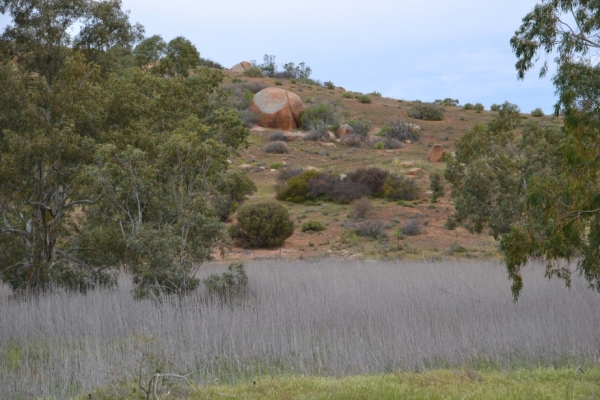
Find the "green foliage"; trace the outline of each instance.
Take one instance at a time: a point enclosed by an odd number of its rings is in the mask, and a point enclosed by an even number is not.
[[[317,232],[322,231],[326,229],[324,225],[320,222],[315,220],[310,220],[303,223],[301,228],[302,232]]]
[[[213,205],[217,214],[222,221],[227,221],[231,215],[235,213],[239,207],[246,199],[246,197],[251,195],[257,191],[256,184],[245,174],[234,171],[230,171],[223,175],[222,179],[217,182],[217,193],[214,198]]]
[[[386,179],[389,175],[388,171],[378,168],[360,168],[350,173],[349,172],[347,179],[350,181],[365,185],[369,190],[369,194],[375,197],[383,197],[384,185]]]
[[[274,81],[274,84],[277,86],[281,86],[284,84],[280,81]]]
[[[467,103],[463,106],[463,110],[473,110],[473,106],[474,107],[472,103]]]
[[[381,150],[385,149],[385,146],[383,142],[378,142],[372,147],[377,150]]]
[[[417,119],[433,121],[438,121],[443,119],[444,113],[444,108],[440,105],[428,103],[418,103],[411,107],[408,111],[408,115],[413,118]]]
[[[495,104],[495,103],[491,105],[490,108],[491,111],[499,111],[501,109],[501,105],[497,104]]]
[[[320,102],[309,106],[302,111],[299,118],[301,127],[306,130],[310,130],[322,126],[334,125],[338,124],[340,119],[337,105],[333,103]]]
[[[366,237],[372,239],[379,239],[387,237],[384,231],[384,223],[378,219],[373,221],[366,221],[362,223],[355,226],[354,231],[359,237]]]
[[[218,194],[218,181],[227,170],[227,156],[245,143],[248,132],[236,112],[227,108],[219,88],[222,78],[221,72],[202,68],[192,77],[186,78],[189,60],[196,59],[193,46],[182,38],[172,41],[160,63],[172,77],[166,79],[138,68],[122,68],[110,58],[141,39],[142,27],[131,25],[119,2],[99,2],[85,1],[68,3],[48,2],[3,2],[2,7],[14,20],[6,29],[1,50],[4,63],[0,66],[0,88],[8,94],[0,100],[0,155],[0,206],[3,217],[0,226],[0,280],[15,290],[39,291],[52,285],[80,291],[115,283],[114,275],[121,266],[133,274],[134,294],[139,297],[170,293],[185,294],[198,286],[194,275],[200,265],[210,258],[215,247],[228,244],[224,229],[209,199]],[[74,39],[67,34],[74,28],[81,30]]]
[[[272,163],[270,166],[271,169],[275,169],[277,170],[283,167],[284,167],[285,164],[283,162],[277,161],[279,162]]]
[[[164,58],[159,63],[157,66],[157,71],[168,76],[174,77],[177,76],[188,77],[190,70],[195,68],[200,63],[200,55],[195,46],[188,40],[183,37],[179,36],[172,40],[167,44]]]
[[[269,248],[281,246],[287,238],[293,234],[294,228],[293,222],[289,217],[287,209],[280,204],[272,202],[265,202],[255,204],[242,206],[237,213],[237,218],[238,222],[230,232],[233,237],[240,239],[244,247],[255,248]]]
[[[346,122],[352,129],[352,134],[359,136],[361,140],[366,139],[372,127],[372,123],[370,121],[360,118],[356,118],[358,119],[353,119]]]
[[[446,98],[442,100],[435,100],[435,102],[434,103],[439,105],[446,106],[458,106],[459,102],[459,100],[458,99]]]
[[[292,83],[296,83],[296,79],[308,79],[312,72],[311,68],[302,62],[297,66],[292,62],[283,65],[284,71],[274,74],[278,77],[292,80]]]
[[[419,191],[417,185],[412,179],[408,179],[402,176],[398,175],[389,174],[385,179],[383,186],[383,197],[392,200],[414,200],[418,198]]]
[[[534,117],[543,117],[545,115],[541,108],[538,107],[531,111],[531,116]]]
[[[259,68],[255,66],[251,66],[243,72],[243,75],[247,77],[252,77],[256,78],[263,77],[264,75],[263,71]]]
[[[433,193],[432,196],[432,201],[436,201],[444,195],[444,184],[443,175],[439,171],[435,171],[430,174],[430,188]]]
[[[310,170],[302,172],[302,173],[287,180],[285,186],[280,189],[277,194],[277,199],[297,203],[303,203],[311,198],[308,180],[317,178],[320,174],[319,172]]]
[[[133,53],[136,65],[141,68],[154,68],[164,56],[166,51],[167,44],[160,35],[154,35],[141,41],[134,49]]]
[[[354,98],[353,94],[351,92],[347,92],[347,91],[342,94],[343,99],[344,98]]]
[[[414,125],[399,119],[395,119],[385,124],[377,134],[377,136],[385,136],[391,139],[395,139],[401,142],[408,140],[415,142],[419,140],[419,134],[414,129]]]
[[[374,92],[368,93],[369,96],[378,97],[382,97],[381,93],[376,91],[372,91]]]
[[[480,112],[484,110],[485,108],[482,103],[475,103],[477,104],[473,105],[472,109],[476,111],[476,112]]]
[[[228,271],[220,275],[218,274],[212,274],[207,278],[202,281],[202,282],[210,294],[216,295],[222,298],[227,298],[235,295],[244,290],[248,283],[248,278],[245,270],[245,266],[243,262],[237,262],[229,264]]]
[[[357,99],[359,103],[368,104],[369,104],[373,101],[372,100],[371,96],[367,95],[359,95]]]
[[[323,85],[328,89],[335,89],[335,85],[330,81],[325,81]]]

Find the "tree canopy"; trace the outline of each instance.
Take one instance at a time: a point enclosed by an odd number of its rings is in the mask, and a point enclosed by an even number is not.
[[[0,89],[4,94],[0,101],[0,280],[16,290],[39,291],[54,285],[84,291],[97,286],[115,284],[116,267],[124,267],[133,274],[136,296],[189,292],[199,284],[194,274],[200,264],[210,258],[215,247],[224,247],[229,239],[214,206],[222,191],[220,182],[227,173],[227,156],[245,143],[248,133],[237,112],[228,108],[219,86],[222,72],[204,68],[189,70],[197,66],[198,52],[190,42],[180,37],[166,45],[164,54],[146,50],[132,53],[133,46],[144,37],[140,24],[131,24],[119,1],[65,0],[34,1],[1,0],[0,11],[10,15],[13,23],[5,29],[0,42]],[[160,74],[115,63],[114,54],[126,53],[140,65],[141,53],[151,62],[158,53],[166,60],[167,70]],[[76,28],[80,31],[74,36],[69,35]]]
[[[557,72],[552,78],[558,97],[554,116],[564,113],[563,125],[518,122],[518,109],[505,103],[496,119],[486,126],[477,125],[457,142],[456,160],[449,161],[446,176],[451,183],[457,219],[477,233],[487,228],[498,239],[505,259],[515,301],[523,287],[521,269],[530,259],[543,259],[546,264],[546,276],[562,278],[569,285],[574,271],[571,265],[585,277],[592,288],[600,290],[600,121],[600,68],[597,57],[600,46],[600,2],[587,0],[542,0],[525,16],[510,42],[517,58],[516,67],[518,78],[522,79],[527,71],[532,69],[541,56],[555,54]],[[540,77],[548,72],[548,62],[543,62],[540,71]]]

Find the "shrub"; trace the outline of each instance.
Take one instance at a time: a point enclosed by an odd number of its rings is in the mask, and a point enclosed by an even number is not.
[[[368,104],[372,102],[372,98],[370,96],[366,95],[361,95],[357,97],[357,99],[359,103]]]
[[[262,77],[264,76],[263,72],[260,68],[255,66],[251,66],[250,68],[246,69],[243,73],[244,76],[251,77]]]
[[[272,141],[288,142],[289,140],[286,135],[282,132],[278,131],[274,131],[269,137],[269,141],[274,142]]]
[[[499,111],[501,109],[501,105],[497,104],[495,104],[495,103],[491,105],[490,108],[491,111]]]
[[[315,232],[322,231],[326,229],[324,225],[320,222],[315,220],[310,220],[304,223],[303,223],[301,228],[302,232]]]
[[[363,139],[367,137],[371,129],[372,125],[370,121],[365,120],[361,118],[354,119],[347,121],[347,125],[349,125],[352,129],[352,133],[359,136]]]
[[[364,139],[362,137],[356,134],[345,135],[341,140],[341,144],[345,146],[352,147],[359,147]]]
[[[475,112],[480,112],[484,110],[485,108],[482,103],[475,103],[477,104],[473,105],[473,110],[477,111]]]
[[[306,130],[309,130],[322,125],[334,125],[339,123],[339,116],[337,108],[335,104],[327,103],[319,103],[311,106],[302,111],[299,118],[301,127]]]
[[[198,66],[212,68],[223,70],[224,68],[221,64],[212,60],[209,59],[205,59],[201,57],[199,59]]]
[[[463,110],[473,110],[473,106],[474,107],[472,103],[467,103],[463,106]]]
[[[534,117],[543,117],[545,115],[541,108],[538,107],[532,111],[531,112],[531,116]]]
[[[280,81],[274,81],[274,84],[277,86],[281,86],[284,84]]]
[[[320,176],[320,173],[316,171],[305,171],[288,179],[284,186],[277,192],[277,199],[297,203],[302,203],[312,198],[309,187],[308,180],[316,178]]]
[[[444,186],[443,175],[438,170],[430,174],[430,188],[433,192],[432,197],[433,201],[437,201],[441,197],[444,195]]]
[[[400,141],[396,139],[393,139],[387,138],[383,140],[383,147],[386,149],[396,149],[401,148],[403,147],[403,143]]]
[[[310,140],[314,141],[319,140],[326,137],[327,135],[327,130],[328,132],[327,126],[323,124],[312,126],[306,135],[304,137],[305,140]]]
[[[403,235],[408,236],[416,236],[420,234],[421,232],[421,226],[418,220],[410,220],[403,224],[401,231]]]
[[[273,141],[264,146],[263,149],[266,153],[283,154],[290,152],[285,142],[281,141]]]
[[[239,117],[246,127],[251,127],[257,124],[258,122],[258,116],[249,110],[237,110]]]
[[[358,236],[362,237],[366,237],[374,239],[384,238],[386,236],[384,232],[384,223],[378,219],[374,221],[367,221],[356,226],[354,230]]]
[[[271,164],[270,167],[272,169],[278,170],[284,166],[284,163],[279,161]]]
[[[419,191],[416,183],[412,180],[402,176],[389,174],[386,178],[383,187],[383,196],[388,199],[395,200],[414,200],[418,198]]]
[[[238,238],[242,243],[245,248],[267,248],[276,247],[282,245],[286,239],[292,235],[294,230],[294,223],[289,217],[287,209],[280,204],[272,202],[264,202],[256,204],[241,206],[237,213],[237,224],[230,229],[230,233],[234,238]]]
[[[217,295],[221,298],[226,298],[237,294],[243,291],[247,285],[248,279],[243,262],[236,262],[229,265],[228,272],[223,273],[222,275],[214,274],[203,280],[203,283],[210,294]]]
[[[280,184],[284,184],[290,179],[303,173],[304,172],[303,168],[299,167],[288,167],[280,169],[277,178],[277,182]]]
[[[458,99],[446,98],[442,100],[435,100],[435,104],[438,104],[444,106],[456,106],[459,104],[459,100]]]
[[[333,200],[331,197],[335,186],[340,180],[339,176],[325,173],[323,173],[318,176],[314,178],[310,178],[308,181],[310,196],[312,199],[319,198],[319,197],[328,200]]]
[[[343,204],[347,204],[354,200],[361,198],[370,194],[370,189],[364,184],[359,182],[355,182],[348,180],[338,180],[334,185],[332,192],[327,198],[331,200],[336,201]]]
[[[325,83],[324,81],[324,86],[329,89],[335,89],[335,85],[330,81],[326,81]]]
[[[403,121],[399,119],[394,120],[389,122],[381,128],[378,134],[380,136],[385,136],[391,139],[395,139],[402,142],[408,140],[415,141],[419,141],[419,135],[413,131],[413,124]]]
[[[449,215],[444,225],[444,228],[448,230],[452,230],[456,229],[458,225],[458,221],[455,216],[451,215]]]
[[[343,98],[352,98],[354,97],[352,93],[350,92],[344,92],[342,95]]]
[[[351,219],[356,220],[363,219],[372,211],[373,207],[370,200],[366,196],[356,200],[351,203],[352,204]]]
[[[385,148],[385,146],[383,142],[381,141],[377,142],[373,147],[374,149],[381,150]]]
[[[416,104],[408,110],[408,115],[413,118],[417,119],[433,121],[438,121],[443,119],[444,113],[444,108],[438,105],[429,103],[420,103]]]
[[[215,196],[213,204],[217,214],[222,221],[226,221],[238,208],[246,199],[247,196],[251,195],[257,191],[257,189],[253,181],[245,174],[237,172],[228,172],[220,181],[217,187],[218,194]]]
[[[378,97],[382,97],[381,93],[376,91],[372,91],[374,92],[368,93],[369,96]]]
[[[233,77],[232,79],[232,83],[241,83],[242,81],[241,79],[237,77]]]
[[[353,172],[349,173],[347,179],[349,181],[364,184],[369,190],[369,195],[374,195],[375,197],[379,197],[383,196],[383,190],[385,181],[389,174],[389,172],[385,170],[378,168],[359,168]]]

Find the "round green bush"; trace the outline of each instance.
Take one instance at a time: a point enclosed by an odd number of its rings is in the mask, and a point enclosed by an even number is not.
[[[372,102],[372,100],[370,96],[366,95],[360,95],[362,96],[358,96],[357,101],[364,104],[368,104]]]
[[[473,105],[473,110],[478,111],[476,112],[480,112],[484,110],[485,108],[482,103],[475,103],[477,104]]]
[[[444,113],[444,108],[440,105],[428,103],[418,103],[411,107],[408,111],[408,115],[413,118],[417,119],[433,121],[439,121],[443,119]]]
[[[491,111],[499,111],[501,109],[501,105],[495,103],[491,105],[490,108]]]
[[[315,232],[322,231],[326,229],[324,225],[321,222],[313,220],[309,220],[303,224],[301,228],[302,232]]]
[[[281,246],[285,240],[293,234],[294,228],[294,223],[290,218],[287,210],[283,205],[273,202],[265,202],[256,204],[247,205],[241,206],[237,213],[237,224],[230,229],[230,235],[241,240],[243,247],[250,248],[269,248]]]
[[[543,117],[544,115],[544,113],[541,108],[538,107],[532,111],[531,112],[531,116],[534,117]]]
[[[473,104],[471,103],[467,103],[463,106],[463,110],[473,110],[474,108]]]
[[[297,203],[303,203],[309,199],[310,195],[310,189],[308,181],[310,179],[316,179],[322,174],[317,171],[309,170],[310,171],[305,171],[298,175],[290,178],[286,183],[285,186],[280,189],[277,194],[277,199]]]

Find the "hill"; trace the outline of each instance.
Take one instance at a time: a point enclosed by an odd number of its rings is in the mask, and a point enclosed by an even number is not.
[[[419,125],[421,129],[418,141],[406,143],[399,149],[373,149],[373,143],[364,143],[359,147],[349,147],[334,141],[295,140],[288,143],[289,154],[270,154],[262,150],[275,130],[252,126],[248,147],[232,159],[232,169],[250,165],[248,174],[259,190],[247,201],[253,203],[275,198],[278,172],[270,168],[274,163],[282,163],[293,167],[312,168],[336,174],[345,174],[362,167],[376,167],[407,176],[409,163],[422,170],[421,174],[409,177],[415,180],[420,190],[419,200],[409,202],[395,202],[378,199],[371,199],[373,208],[365,220],[382,220],[385,238],[376,240],[357,236],[351,229],[354,223],[349,216],[353,206],[326,202],[310,205],[285,203],[296,224],[296,230],[281,249],[266,249],[245,250],[236,243],[225,259],[293,258],[307,258],[338,257],[354,259],[396,259],[400,258],[441,259],[445,257],[490,258],[500,257],[492,236],[471,234],[464,228],[446,229],[446,220],[454,210],[448,187],[443,197],[436,201],[427,193],[430,189],[430,174],[435,171],[443,171],[446,163],[428,161],[428,154],[434,144],[441,144],[450,155],[454,150],[454,141],[477,122],[486,123],[496,116],[498,112],[467,110],[460,106],[446,106],[443,121],[417,120],[409,117],[408,109],[421,101],[386,98],[376,93],[370,95],[371,103],[362,103],[357,99],[362,93],[350,92],[340,87],[331,89],[324,86],[302,83],[298,81],[265,77],[251,78],[229,70],[225,70],[224,86],[240,85],[257,89],[263,87],[277,87],[296,93],[307,105],[321,103],[334,104],[341,116],[341,124],[353,119],[363,119],[373,124],[369,134],[374,135],[385,124],[396,119]],[[301,232],[302,221],[317,220],[327,226],[323,232]],[[421,233],[415,236],[399,235],[399,230],[408,222],[420,225]],[[535,118],[550,122],[551,116]],[[523,114],[523,120],[534,118],[528,114]]]

